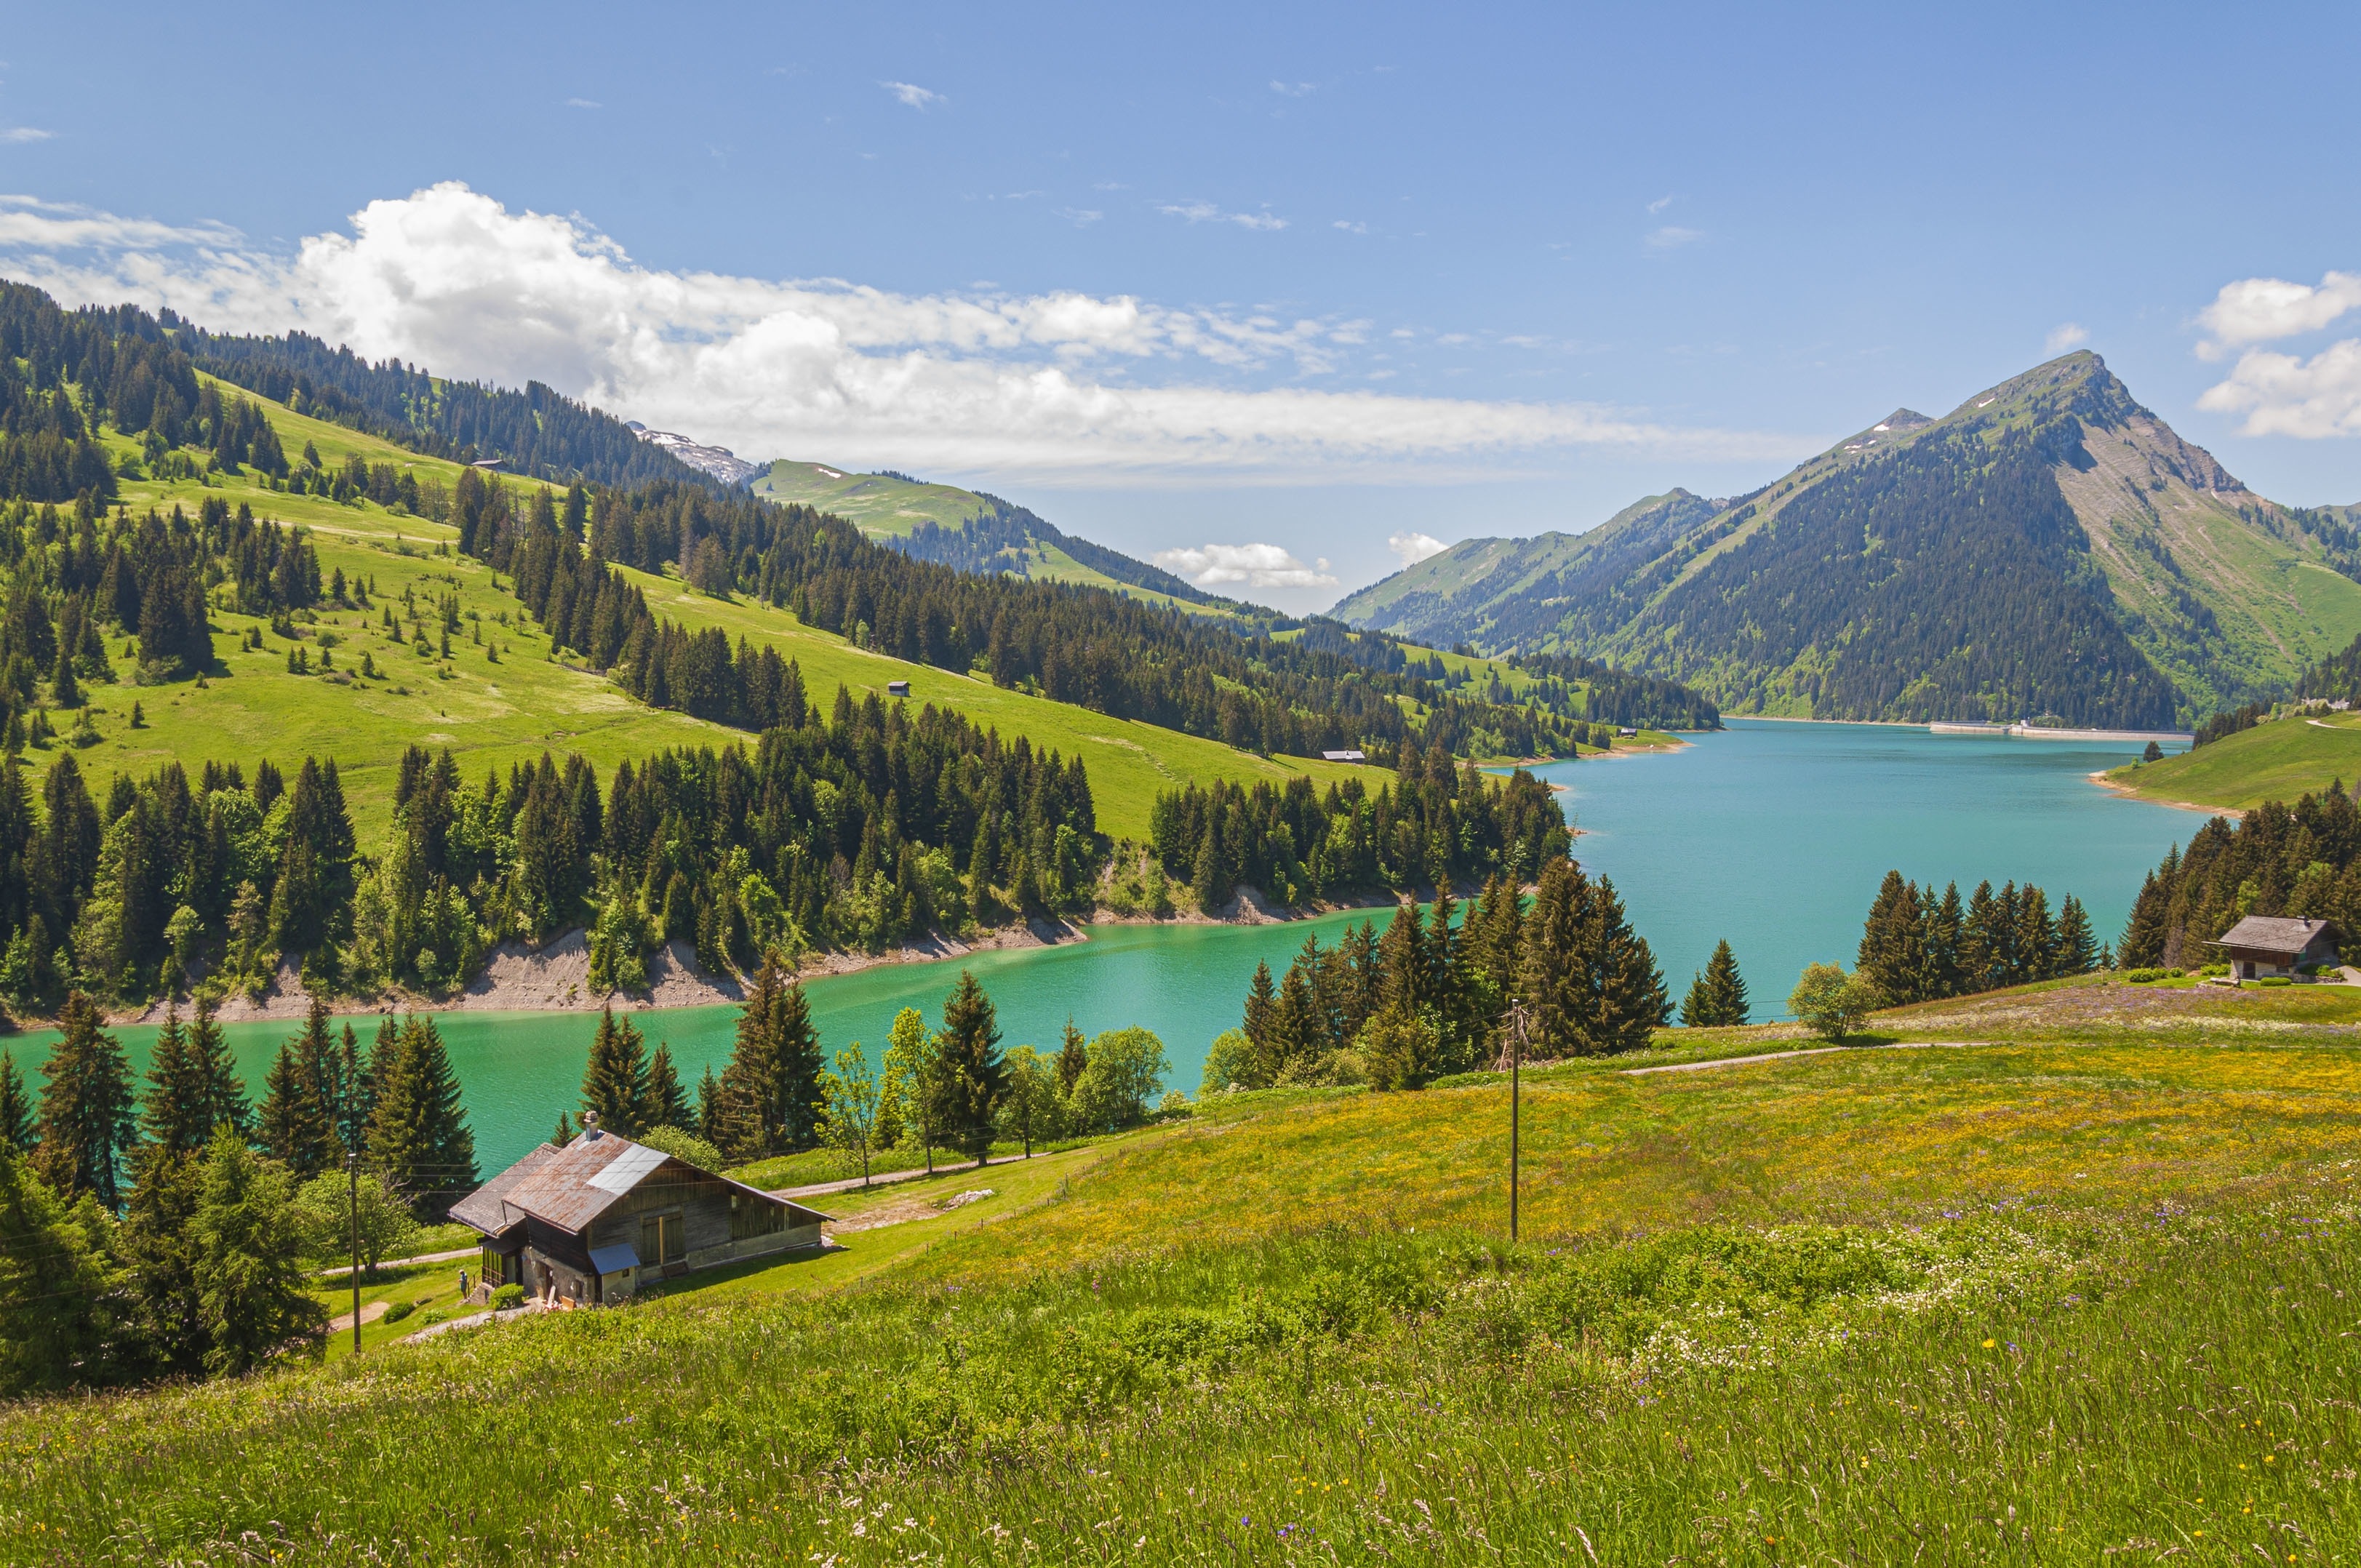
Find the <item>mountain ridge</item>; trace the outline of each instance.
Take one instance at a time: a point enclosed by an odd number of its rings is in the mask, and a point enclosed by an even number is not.
[[[2031,368],[1973,395],[1938,419],[1900,409],[1755,491],[1671,526],[1634,527],[1631,518],[1664,498],[1649,498],[1586,534],[1464,543],[1345,598],[1331,613],[1350,623],[1431,641],[1467,641],[1495,652],[1571,652],[1700,685],[1731,711],[1848,718],[2022,718],[2049,713],[2112,723],[2178,722],[2279,689],[2361,629],[2361,541],[2343,509],[2291,510],[2260,497],[2136,400],[2096,355],[2082,351]],[[1547,559],[1521,578],[1469,570],[1485,550],[1506,561],[1545,542]],[[1922,526],[1939,515],[1949,533]]]

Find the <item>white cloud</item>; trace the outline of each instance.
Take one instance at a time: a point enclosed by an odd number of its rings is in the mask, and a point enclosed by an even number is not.
[[[1288,588],[1327,588],[1339,587],[1339,579],[1328,571],[1329,562],[1322,557],[1309,567],[1281,546],[1268,543],[1225,544],[1209,543],[1201,547],[1173,549],[1157,552],[1153,563],[1202,587],[1240,586],[1261,589]]]
[[[28,144],[52,139],[57,134],[53,131],[28,126],[15,126],[0,130],[0,143],[16,144]]]
[[[890,292],[835,279],[782,280],[646,269],[579,217],[518,212],[455,181],[364,206],[346,231],[310,236],[292,255],[260,250],[220,225],[181,225],[0,195],[0,268],[72,303],[137,302],[229,331],[306,330],[373,358],[397,356],[445,374],[516,387],[535,378],[603,408],[755,456],[795,455],[1059,484],[1279,482],[1346,476],[1436,480],[1499,472],[1503,455],[1581,448],[1723,461],[1787,462],[1820,446],[1817,437],[1667,427],[1611,406],[1392,395],[1268,382],[1341,369],[1366,323],[1157,305],[1128,295]]]
[[[1288,226],[1288,220],[1269,214],[1268,210],[1258,213],[1236,213],[1225,212],[1213,203],[1205,202],[1159,204],[1158,211],[1168,215],[1181,217],[1192,225],[1208,222],[1233,224],[1251,230],[1263,231],[1282,230]]]
[[[1306,82],[1289,83],[1273,79],[1268,84],[1270,91],[1285,96],[1300,98],[1309,95],[1316,91],[1316,84]]]
[[[1406,569],[1449,548],[1442,542],[1421,532],[1402,531],[1392,533],[1388,540],[1388,549],[1399,557]]]
[[[1104,213],[1099,210],[1060,208],[1055,210],[1057,215],[1065,219],[1078,227],[1087,227],[1102,220]]]
[[[890,93],[900,104],[922,111],[934,104],[948,102],[942,94],[912,83],[884,80],[878,84]]]
[[[2201,357],[2215,360],[2233,349],[2321,329],[2361,304],[2361,274],[2329,271],[2317,287],[2263,278],[2243,280],[2223,286],[2214,302],[2198,313],[2197,321],[2210,337],[2197,347]]]
[[[2210,411],[2245,414],[2239,433],[2317,438],[2361,435],[2361,340],[2347,339],[2334,344],[2308,360],[2291,355],[2258,350],[2244,353],[2227,378],[2200,396],[2197,406]]]
[[[2089,331],[2078,323],[2068,322],[2054,328],[2048,334],[2045,342],[2046,351],[2053,355],[2060,354],[2087,341],[2090,335]]]
[[[579,97],[571,97],[565,101],[565,106],[588,110],[597,110],[604,107],[600,102]]]
[[[1659,214],[1672,204],[1675,198],[1669,194],[1654,200],[1646,204],[1645,211],[1651,217]]]
[[[1366,222],[1345,220],[1334,220],[1332,226],[1337,230],[1357,235],[1365,235],[1369,231]]]
[[[1703,237],[1703,231],[1676,225],[1664,225],[1647,234],[1645,243],[1650,249],[1667,250],[1684,247]]]

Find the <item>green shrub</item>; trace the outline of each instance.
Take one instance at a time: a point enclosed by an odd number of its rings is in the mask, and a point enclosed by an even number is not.
[[[2281,975],[2263,977],[2253,982],[2257,985],[2268,987],[2291,985],[2292,981],[2291,977]]]
[[[397,1301],[390,1304],[383,1315],[383,1321],[390,1323],[401,1321],[412,1314],[416,1307],[416,1303],[409,1301]]]
[[[2136,984],[2147,984],[2168,977],[2170,971],[2161,968],[2143,967],[2127,971],[2125,978],[2128,982]]]
[[[509,1283],[498,1288],[492,1294],[491,1304],[495,1310],[507,1310],[521,1307],[524,1299],[524,1288],[519,1283]]]
[[[709,1142],[683,1129],[666,1126],[650,1129],[635,1136],[634,1141],[678,1158],[707,1171],[718,1173],[725,1168],[726,1161],[719,1150]]]

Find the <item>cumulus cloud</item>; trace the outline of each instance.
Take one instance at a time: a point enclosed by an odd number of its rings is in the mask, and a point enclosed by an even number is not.
[[[1308,566],[1281,546],[1260,543],[1243,544],[1209,543],[1200,547],[1170,549],[1155,553],[1153,563],[1205,588],[1235,585],[1260,589],[1338,587],[1340,579],[1328,572],[1329,562],[1323,557]]]
[[[2317,438],[2361,435],[2361,340],[2348,339],[2338,342],[2308,359],[2282,353],[2252,350],[2242,356],[2225,379],[2206,390],[2198,400],[2198,407],[2210,411],[2244,414],[2239,433]]]
[[[1702,230],[1676,225],[1665,225],[1650,232],[1644,240],[1648,247],[1656,250],[1668,250],[1686,246],[1703,237]]]
[[[878,84],[903,104],[922,111],[934,104],[947,102],[942,94],[912,83],[885,80]]]
[[[1388,549],[1400,558],[1405,569],[1441,553],[1448,548],[1444,543],[1421,532],[1402,531],[1392,533],[1388,540]]]
[[[445,374],[516,387],[534,378],[620,414],[745,453],[1061,482],[1168,484],[1387,477],[1433,478],[1497,471],[1504,455],[1581,447],[1720,460],[1788,461],[1816,448],[1817,439],[1664,426],[1608,406],[1378,394],[1303,385],[1357,351],[1367,323],[1154,304],[1131,296],[990,291],[905,295],[833,279],[781,280],[641,268],[617,242],[574,216],[518,212],[456,181],[366,205],[343,231],[309,236],[291,255],[263,250],[217,225],[176,225],[20,197],[0,197],[0,268],[72,303],[138,302],[227,331],[308,331],[373,358],[394,356]]]
[[[0,129],[0,143],[14,144],[28,144],[52,139],[57,133],[49,130],[27,126],[16,126]]]
[[[2244,280],[2223,286],[2214,302],[2198,313],[2197,321],[2210,336],[2197,349],[2202,357],[2213,359],[2250,345],[2296,335],[2328,326],[2347,312],[2361,306],[2361,274],[2330,271],[2317,287],[2262,277]]]
[[[2237,360],[2224,378],[2197,400],[2201,410],[2242,415],[2239,433],[2314,439],[2361,434],[2361,339],[2339,340],[2308,357],[2254,345],[2324,329],[2361,305],[2361,273],[2329,271],[2317,287],[2262,277],[2225,284],[2196,320],[2209,336],[2196,346],[2199,357],[2215,361],[2237,351]]]
[[[2054,328],[2048,334],[2045,342],[2047,351],[2053,355],[2062,353],[2087,341],[2090,335],[2089,331],[2078,323],[2068,322]]]

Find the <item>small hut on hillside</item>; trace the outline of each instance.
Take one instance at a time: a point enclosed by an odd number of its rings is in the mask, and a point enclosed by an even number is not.
[[[628,1297],[642,1285],[716,1264],[821,1245],[822,1213],[708,1171],[662,1151],[600,1130],[595,1113],[586,1115],[584,1132],[563,1147],[544,1143],[454,1206],[450,1214],[482,1235],[481,1292],[512,1282],[551,1304],[594,1305]]]
[[[2248,916],[2211,944],[2224,949],[2234,978],[2243,981],[2277,976],[2292,976],[2301,969],[2337,964],[2334,930],[2326,920]]]

